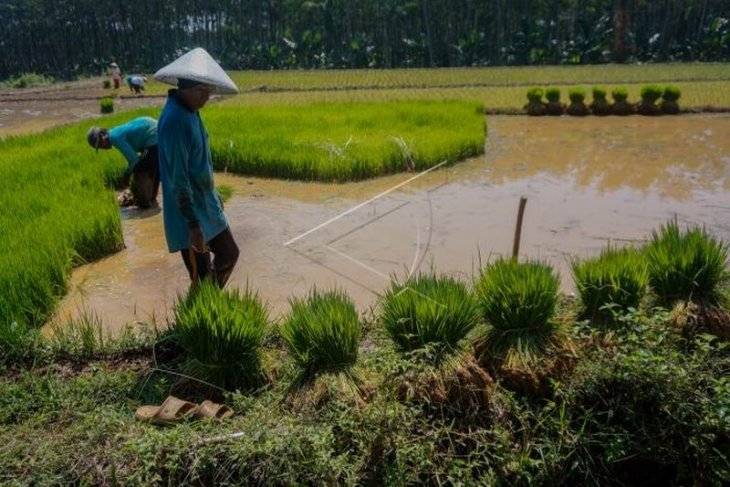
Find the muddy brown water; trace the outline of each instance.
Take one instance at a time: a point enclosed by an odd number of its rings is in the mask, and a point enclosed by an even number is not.
[[[375,305],[391,276],[433,269],[468,280],[474,276],[482,262],[499,255],[510,255],[519,197],[528,197],[521,243],[521,256],[547,260],[560,271],[565,292],[572,291],[569,259],[596,255],[606,243],[624,244],[643,241],[653,228],[675,216],[680,222],[704,225],[720,238],[730,239],[730,115],[655,118],[562,118],[490,117],[486,155],[421,175],[404,174],[363,182],[337,185],[280,181],[216,174],[216,183],[234,186],[235,192],[225,209],[242,254],[229,285],[243,289],[248,283],[270,306],[272,317],[287,312],[289,297],[303,295],[312,287],[343,287],[363,311]],[[189,282],[179,255],[166,252],[161,211],[122,210],[126,249],[100,261],[74,270],[69,293],[60,304],[56,319],[62,321],[84,310],[95,313],[114,331],[129,323],[154,321],[163,327],[170,316],[178,294],[185,291]]]

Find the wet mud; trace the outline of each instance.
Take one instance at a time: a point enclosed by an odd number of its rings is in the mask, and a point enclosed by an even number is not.
[[[273,317],[288,311],[288,298],[305,294],[312,286],[344,288],[363,311],[376,305],[390,278],[431,269],[471,280],[482,264],[499,255],[510,255],[519,198],[528,197],[522,233],[520,256],[547,260],[561,272],[565,292],[572,292],[569,264],[571,258],[596,255],[607,242],[619,244],[641,243],[653,229],[674,216],[682,223],[702,224],[719,237],[730,239],[730,115],[692,115],[672,118],[533,119],[526,117],[489,117],[487,155],[420,175],[404,174],[363,182],[338,185],[281,181],[216,174],[216,183],[233,186],[236,192],[226,205],[226,213],[242,254],[229,285],[241,288],[252,286],[269,305]],[[189,282],[180,255],[167,253],[160,210],[121,209],[126,249],[101,261],[74,270],[69,292],[59,307],[56,320],[65,320],[85,310],[96,314],[114,330],[130,323],[155,321],[158,326],[167,326],[178,294],[186,291]]]

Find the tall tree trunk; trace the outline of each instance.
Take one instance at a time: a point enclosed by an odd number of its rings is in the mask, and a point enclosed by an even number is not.
[[[628,39],[629,25],[628,0],[614,0],[614,11],[613,15],[614,27],[613,58],[614,62],[623,63],[627,61],[629,53]]]

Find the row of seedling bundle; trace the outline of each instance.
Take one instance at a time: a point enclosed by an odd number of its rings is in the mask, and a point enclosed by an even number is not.
[[[561,90],[556,87],[550,87],[544,90],[538,87],[532,88],[527,92],[528,103],[524,107],[528,114],[534,116],[550,115],[558,116],[566,113],[575,116],[585,116],[591,114],[599,116],[616,115],[622,116],[636,114],[652,116],[663,114],[679,114],[679,108],[678,99],[682,96],[679,88],[675,86],[646,85],[642,87],[640,92],[641,100],[635,103],[628,101],[629,94],[627,89],[623,87],[614,88],[611,93],[612,102],[608,101],[606,88],[598,86],[592,88],[592,100],[591,104],[586,104],[586,91],[580,87],[570,88],[568,92],[569,104],[561,103]]]
[[[404,398],[427,394],[429,401],[437,399],[488,407],[488,390],[495,376],[508,388],[538,394],[554,374],[564,373],[576,357],[567,320],[558,318],[560,276],[545,262],[498,259],[483,268],[471,286],[452,278],[431,273],[413,277],[403,282],[393,280],[379,303],[375,319],[405,363],[427,363],[428,373],[413,374],[413,369],[402,370],[387,379],[388,387],[396,387]],[[699,227],[682,231],[673,221],[652,234],[650,241],[642,248],[605,248],[599,257],[573,262],[572,268],[585,318],[596,326],[620,326],[619,316],[640,306],[649,291],[654,305],[675,306],[679,324],[698,328],[730,339],[730,319],[720,287],[727,278],[729,246]],[[205,283],[181,301],[177,308],[175,330],[187,355],[187,374],[228,389],[256,387],[267,381],[263,363],[263,343],[271,324],[264,305],[253,291],[222,291]],[[312,291],[307,297],[291,299],[291,310],[278,327],[278,334],[299,371],[296,384],[311,384],[324,376],[345,378],[358,385],[357,361],[364,329],[353,303],[343,291]]]

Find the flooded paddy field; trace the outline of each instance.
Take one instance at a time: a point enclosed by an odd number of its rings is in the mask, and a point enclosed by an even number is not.
[[[421,175],[410,173],[357,183],[325,184],[280,181],[216,174],[216,183],[232,186],[236,193],[226,204],[226,213],[242,253],[229,285],[239,287],[252,286],[269,304],[273,315],[288,311],[287,299],[306,293],[311,288],[343,287],[362,310],[374,305],[392,276],[432,269],[471,280],[481,262],[497,255],[510,255],[519,197],[528,197],[520,256],[547,260],[560,271],[566,293],[572,290],[569,259],[594,255],[608,243],[640,243],[657,226],[676,216],[679,222],[703,225],[722,239],[730,240],[730,116],[687,116],[667,118],[566,118],[489,117],[486,155]],[[160,210],[123,210],[123,227],[126,249],[100,261],[74,270],[69,293],[60,304],[56,319],[67,319],[85,310],[94,313],[115,330],[130,322],[154,320],[164,326],[178,295],[190,284],[180,257],[166,250]]]

